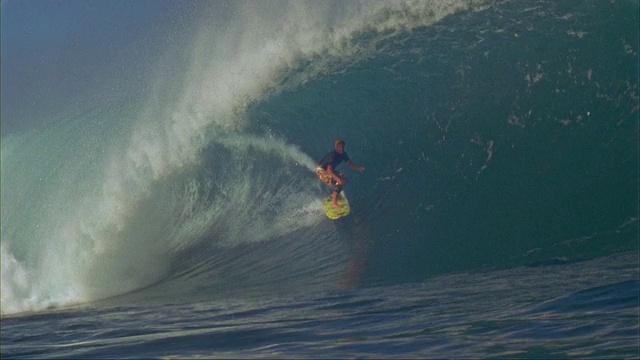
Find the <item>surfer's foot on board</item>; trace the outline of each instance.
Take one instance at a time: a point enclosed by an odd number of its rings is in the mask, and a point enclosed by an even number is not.
[[[332,202],[331,206],[334,208],[335,208],[339,209],[343,207],[343,206],[340,205],[336,202]]]

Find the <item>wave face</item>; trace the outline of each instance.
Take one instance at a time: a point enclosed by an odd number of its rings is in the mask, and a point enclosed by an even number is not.
[[[190,41],[175,44],[146,70],[152,75],[145,90],[97,110],[89,103],[82,115],[65,118],[49,126],[2,136],[2,314],[126,295],[112,301],[183,302],[204,298],[318,291],[344,286],[371,286],[419,281],[442,274],[576,261],[630,251],[638,248],[638,10],[638,2],[526,1],[451,1],[427,2],[303,3],[265,2],[196,4],[200,18],[188,30]],[[350,217],[334,222],[326,219],[321,204],[328,192],[313,175],[315,165],[337,137],[345,139],[351,160],[367,168],[362,175],[341,169],[350,179],[346,192],[353,209]]]

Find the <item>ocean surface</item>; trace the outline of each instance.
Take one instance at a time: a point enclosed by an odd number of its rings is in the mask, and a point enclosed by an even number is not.
[[[7,131],[3,114],[2,153],[2,284],[1,358],[7,358],[569,358],[640,358],[639,189],[639,1],[540,0],[484,1],[189,2],[180,21],[155,24],[144,32],[164,39],[164,45],[130,60],[143,81],[104,101],[73,101],[52,112],[48,121]],[[358,174],[343,164],[338,168],[350,181],[344,192],[352,207],[350,216],[336,221],[326,219],[322,203],[331,191],[315,177],[314,167],[340,137],[351,160],[367,170]],[[92,93],[127,81],[122,74],[110,85],[96,83]]]

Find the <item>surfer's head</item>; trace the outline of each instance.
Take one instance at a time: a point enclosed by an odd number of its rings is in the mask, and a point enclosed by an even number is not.
[[[345,142],[341,139],[337,139],[335,142],[335,148],[339,153],[343,153],[344,151]]]

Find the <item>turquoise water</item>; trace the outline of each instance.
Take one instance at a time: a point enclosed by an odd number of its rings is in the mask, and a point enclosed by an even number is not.
[[[452,2],[325,3],[313,7],[282,3],[226,3],[231,20],[219,21],[217,4],[197,4],[202,15],[185,43],[179,42],[157,61],[143,60],[152,76],[144,89],[105,105],[80,104],[81,115],[57,117],[48,125],[2,135],[2,356],[41,358],[134,357],[542,357],[637,357],[640,276],[638,272],[638,1],[556,1]],[[346,192],[353,213],[337,222],[325,218],[321,204],[330,191],[314,177],[315,164],[340,136],[350,157],[367,171],[357,174],[344,165],[339,168],[350,180]]]

